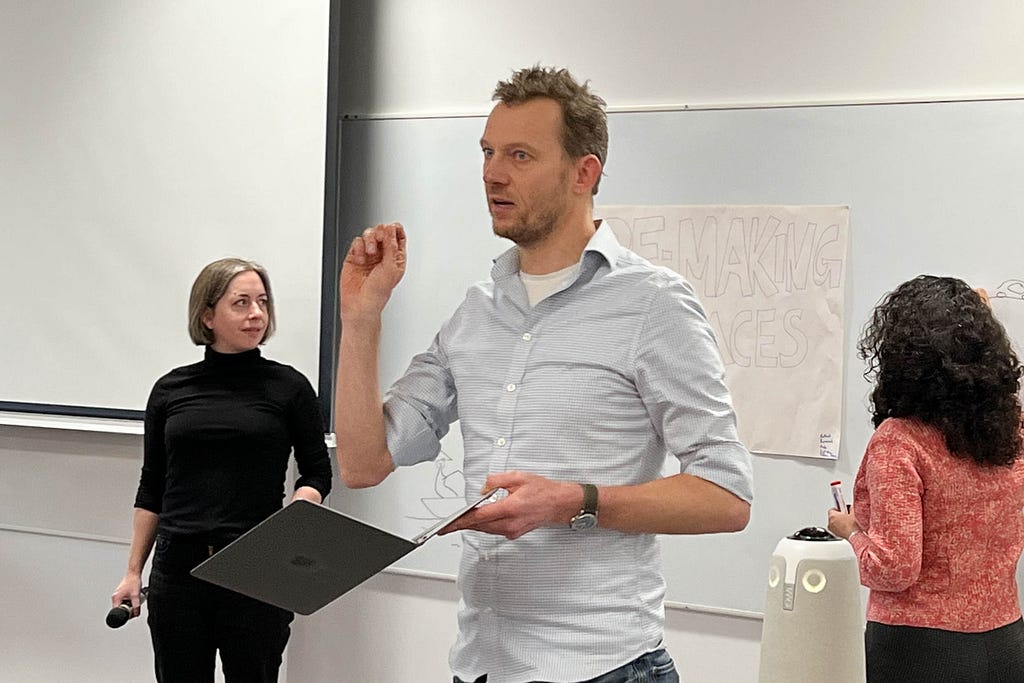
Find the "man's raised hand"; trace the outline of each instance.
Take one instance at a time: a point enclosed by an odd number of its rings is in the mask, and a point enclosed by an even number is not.
[[[342,320],[355,321],[364,316],[379,316],[393,291],[404,275],[406,264],[406,237],[404,227],[398,223],[389,223],[367,228],[362,234],[354,239],[345,257],[340,276],[340,312]]]

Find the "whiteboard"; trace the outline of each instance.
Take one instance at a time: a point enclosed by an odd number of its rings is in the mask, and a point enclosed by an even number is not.
[[[328,2],[251,4],[242,0],[203,4],[142,0],[133,3],[99,0],[87,3],[6,3],[0,23],[0,43],[12,58],[0,60],[0,131],[0,288],[4,293],[4,332],[0,337],[0,411],[32,407],[59,413],[75,407],[95,409],[96,416],[139,416],[154,381],[168,370],[203,357],[187,334],[187,302],[192,281],[207,262],[230,255],[255,260],[267,267],[274,287],[279,333],[266,347],[265,355],[296,367],[314,381],[318,367],[328,59]]]
[[[609,115],[610,149],[598,204],[712,204],[847,205],[851,207],[846,309],[843,439],[837,461],[754,455],[755,497],[749,528],[738,534],[662,538],[669,601],[741,613],[761,613],[769,559],[779,539],[802,527],[826,524],[830,480],[843,479],[850,497],[853,478],[871,432],[862,362],[855,357],[857,336],[877,300],[898,283],[924,272],[953,275],[990,290],[1024,273],[1020,236],[1024,223],[1024,204],[1019,199],[1024,180],[1024,101],[1007,101],[626,113]],[[479,138],[485,122],[482,117],[457,118],[346,120],[342,126],[340,249],[364,226],[398,219],[409,234],[409,269],[385,312],[380,375],[385,386],[399,376],[413,355],[427,347],[439,326],[461,300],[469,283],[488,277],[491,260],[509,245],[491,234],[480,176]],[[332,505],[410,536],[457,486],[462,447],[454,433],[444,443],[445,460],[400,470],[376,489],[334,492]],[[399,563],[404,570],[454,575],[458,565],[458,539],[434,539]]]

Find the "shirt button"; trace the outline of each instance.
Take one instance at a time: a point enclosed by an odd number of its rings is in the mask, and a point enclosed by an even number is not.
[[[527,341],[531,341],[532,337],[531,333],[527,332],[522,335],[522,340]]]
[[[504,446],[506,443],[506,439],[503,437],[499,437],[495,442],[496,445],[500,447],[500,446]]]
[[[509,392],[514,392],[516,389],[516,384],[512,383],[510,383],[506,386],[506,390]]]

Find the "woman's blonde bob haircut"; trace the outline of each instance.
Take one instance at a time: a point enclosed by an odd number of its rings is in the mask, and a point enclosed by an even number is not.
[[[189,301],[188,328],[191,339],[196,345],[211,345],[216,341],[212,330],[207,327],[203,319],[224,295],[232,279],[239,274],[250,271],[255,272],[260,278],[267,293],[267,325],[265,333],[260,343],[265,343],[272,335],[276,328],[275,310],[269,275],[262,266],[254,262],[236,258],[224,258],[210,263],[203,268],[192,285]]]

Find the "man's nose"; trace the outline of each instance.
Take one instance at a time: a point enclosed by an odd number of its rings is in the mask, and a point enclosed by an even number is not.
[[[484,161],[483,170],[483,179],[486,184],[506,184],[508,181],[508,175],[505,169],[504,163],[496,155]]]

